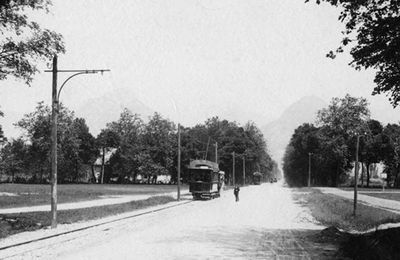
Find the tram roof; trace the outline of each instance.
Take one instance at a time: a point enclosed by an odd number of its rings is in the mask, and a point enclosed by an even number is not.
[[[189,168],[194,169],[210,169],[214,171],[219,171],[219,168],[218,163],[206,160],[194,160],[190,162],[189,167]]]

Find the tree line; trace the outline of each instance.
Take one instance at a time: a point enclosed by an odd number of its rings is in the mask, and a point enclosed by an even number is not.
[[[283,167],[287,184],[294,186],[307,186],[309,161],[311,158],[311,184],[321,186],[336,186],[348,180],[348,172],[354,167],[357,138],[359,138],[359,162],[361,162],[361,184],[369,187],[371,176],[369,166],[382,162],[384,166],[384,171],[387,175],[387,181],[395,187],[400,188],[400,124],[388,124],[384,126],[378,121],[370,118],[370,113],[366,99],[347,95],[343,98],[333,98],[328,107],[318,111],[316,125],[310,124],[303,124],[295,130],[285,151]]]
[[[176,182],[178,142],[178,133],[176,124],[157,113],[148,118],[147,123],[137,114],[132,113],[129,109],[124,109],[117,120],[107,124],[95,138],[90,132],[84,118],[77,118],[73,112],[60,103],[58,126],[58,138],[57,142],[58,156],[58,182],[63,183],[94,182],[108,183],[112,182],[129,183],[137,181],[139,175],[149,181],[160,175],[171,175],[172,182]],[[236,152],[236,182],[242,182],[244,178],[249,182],[254,172],[259,171],[263,174],[264,181],[278,174],[277,164],[271,158],[267,151],[267,145],[260,130],[253,122],[249,122],[242,126],[236,123],[214,117],[209,119],[203,124],[199,124],[193,127],[187,127],[181,126],[181,164],[183,182],[187,180],[187,166],[191,159],[206,159],[215,161],[217,157],[221,169],[226,172],[227,180],[232,181],[233,153]],[[20,137],[3,142],[0,152],[0,167],[1,181],[9,182],[49,183],[51,167],[50,156],[51,108],[40,101],[33,112],[27,114],[14,125],[24,131]],[[100,177],[95,177],[94,165],[97,160],[102,164]],[[245,178],[242,173],[243,167],[243,157],[245,161]],[[109,158],[105,158],[108,153]]]

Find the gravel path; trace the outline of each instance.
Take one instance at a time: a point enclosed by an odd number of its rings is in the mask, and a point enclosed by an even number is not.
[[[357,196],[357,200],[362,203],[366,205],[386,210],[399,214],[400,214],[400,202],[398,201],[379,198],[358,193]],[[331,194],[343,197],[349,199],[354,200],[354,191],[346,191],[336,188],[332,188],[323,187],[319,188],[317,188],[321,191],[328,194]]]
[[[169,196],[176,197],[176,192],[172,192],[168,193],[156,194],[134,195],[130,195],[110,196],[105,198],[94,200],[76,202],[68,203],[57,203],[57,210],[65,210],[85,208],[110,205],[114,204],[118,204],[127,203],[132,201],[145,200],[151,197],[156,196]],[[42,212],[51,211],[51,205],[50,204],[46,205],[43,205],[24,207],[8,208],[4,209],[0,209],[0,214],[26,213],[27,212]],[[182,195],[186,194],[189,192],[187,191],[182,191]]]
[[[49,241],[44,241],[13,250],[11,259],[270,259],[326,259],[333,258],[335,247],[328,244],[321,244],[311,241],[307,237],[318,232],[324,227],[315,222],[306,209],[295,203],[292,198],[291,190],[275,184],[266,184],[258,186],[243,187],[240,192],[240,201],[236,203],[231,190],[224,192],[220,198],[209,201],[196,201],[163,211],[126,220],[68,235],[58,237]],[[10,252],[0,252],[0,258],[10,256]]]

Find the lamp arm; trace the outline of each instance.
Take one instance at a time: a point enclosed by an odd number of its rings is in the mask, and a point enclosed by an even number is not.
[[[76,76],[82,74],[84,74],[97,73],[93,71],[88,71],[90,70],[87,71],[79,72],[72,75],[65,80],[61,86],[58,92],[57,97],[57,102],[59,101],[60,95],[61,92],[66,83],[72,78]]]

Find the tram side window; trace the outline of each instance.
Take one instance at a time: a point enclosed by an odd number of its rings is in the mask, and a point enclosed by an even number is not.
[[[191,181],[193,182],[200,181],[205,182],[209,182],[211,181],[211,177],[210,170],[192,170],[191,173]]]

